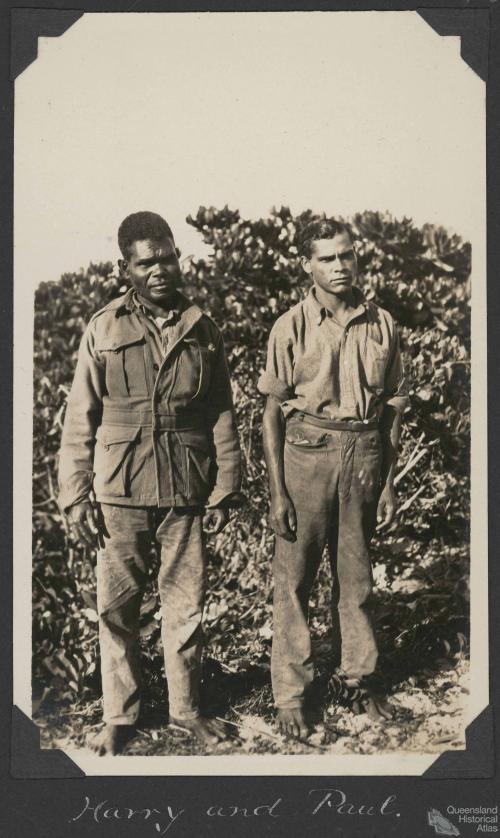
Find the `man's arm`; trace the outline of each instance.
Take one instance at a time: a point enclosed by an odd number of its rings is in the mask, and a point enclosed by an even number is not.
[[[379,500],[377,512],[377,530],[383,530],[391,524],[394,518],[397,506],[394,488],[394,483],[402,421],[402,414],[408,402],[408,392],[400,350],[398,334],[395,330],[390,361],[386,373],[384,392],[384,407],[380,422],[382,450],[381,493]]]
[[[295,509],[286,489],[284,474],[284,463],[283,454],[285,435],[285,423],[279,401],[272,396],[268,396],[263,418],[263,439],[265,459],[267,464],[270,493],[270,508],[269,523],[275,534],[289,541],[295,541],[296,537],[297,522]]]
[[[241,455],[233,405],[229,371],[222,336],[219,334],[215,352],[211,385],[206,398],[208,419],[212,432],[217,474],[215,484],[207,503],[207,512],[204,519],[204,527],[209,534],[217,534],[225,527],[229,519],[229,509],[241,506],[245,500],[241,493]]]
[[[96,430],[101,421],[102,409],[102,397],[105,388],[104,379],[104,369],[94,353],[92,329],[90,325],[83,335],[79,350],[76,369],[66,409],[59,456],[59,504],[68,521],[71,532],[75,540],[92,547],[99,541],[101,532],[99,511],[91,499],[93,476],[93,462]]]
[[[381,494],[379,499],[377,511],[377,530],[382,530],[389,526],[393,521],[397,506],[394,488],[394,481],[401,429],[401,412],[391,405],[386,404],[381,418],[380,427],[382,446]]]

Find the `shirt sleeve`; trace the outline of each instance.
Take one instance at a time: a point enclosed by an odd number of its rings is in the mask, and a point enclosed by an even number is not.
[[[391,406],[402,414],[409,403],[408,384],[405,373],[400,349],[399,334],[395,328],[394,337],[391,349],[389,361],[386,370],[383,399],[384,403]]]
[[[266,368],[259,378],[257,386],[259,391],[264,395],[274,396],[281,403],[293,396],[294,392],[293,383],[293,356],[291,340],[284,335],[279,320],[272,328],[269,338]]]

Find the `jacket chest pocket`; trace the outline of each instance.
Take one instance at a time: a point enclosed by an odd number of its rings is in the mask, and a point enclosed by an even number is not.
[[[203,345],[193,338],[186,338],[181,342],[177,365],[173,393],[178,400],[189,401],[203,398],[208,390],[211,377],[211,358],[213,354],[213,349]]]
[[[388,357],[388,350],[377,341],[367,336],[364,347],[363,360],[363,364],[366,382],[369,387],[375,390],[383,391]]]
[[[99,426],[96,435],[96,444],[94,454],[94,490],[97,495],[101,494],[119,497],[126,497],[130,495],[131,473],[138,438],[140,433],[140,429],[132,426]]]
[[[121,398],[129,396],[149,396],[148,376],[146,369],[146,354],[147,350],[144,335],[131,342],[118,342],[96,347],[105,359],[106,369],[106,385],[108,393],[111,398]]]

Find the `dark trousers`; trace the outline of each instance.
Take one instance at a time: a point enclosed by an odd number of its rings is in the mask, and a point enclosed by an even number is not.
[[[306,689],[314,677],[308,617],[308,606],[311,589],[317,574],[324,549],[328,545],[333,579],[332,614],[335,644],[340,647],[342,668],[349,678],[357,678],[374,672],[377,659],[377,648],[367,604],[372,590],[372,573],[368,546],[375,528],[377,504],[380,492],[381,444],[379,430],[357,431],[324,430],[292,419],[287,425],[284,457],[285,483],[297,514],[297,537],[294,544],[276,537],[274,564],[274,623],[271,672],[276,705],[283,709],[301,707]]]

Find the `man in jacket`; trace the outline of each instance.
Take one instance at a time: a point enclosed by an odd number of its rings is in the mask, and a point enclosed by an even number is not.
[[[356,283],[358,274],[354,246],[348,229],[331,218],[312,222],[302,231],[301,264],[313,283],[306,298],[278,319],[271,331],[266,369],[259,381],[259,390],[267,396],[263,430],[271,496],[270,523],[277,537],[274,560],[274,629],[271,672],[279,726],[285,734],[303,737],[309,732],[304,713],[304,696],[314,676],[308,620],[309,595],[326,545],[329,549],[334,587],[332,601],[333,631],[341,666],[337,671],[342,689],[347,685],[373,715],[388,715],[386,702],[373,687],[377,648],[367,605],[373,584],[368,546],[378,517],[380,529],[389,525],[395,514],[394,476],[402,415],[407,397],[396,329],[390,314],[364,298]]]
[[[203,524],[211,533],[219,533],[228,521],[230,507],[240,505],[240,452],[233,408],[228,369],[221,335],[216,325],[181,293],[182,276],[171,230],[165,220],[151,212],[139,212],[125,218],[118,232],[121,274],[132,288],[93,315],[83,336],[63,429],[59,466],[60,505],[67,515],[73,537],[85,545],[99,545],[96,576],[105,729],[93,744],[99,754],[119,752],[133,731],[140,709],[139,626],[140,604],[148,570],[148,556],[153,535],[162,547],[158,580],[162,617],[162,637],[169,694],[170,720],[193,732],[200,739],[211,746],[224,736],[224,727],[199,715],[199,690],[205,575]]]

